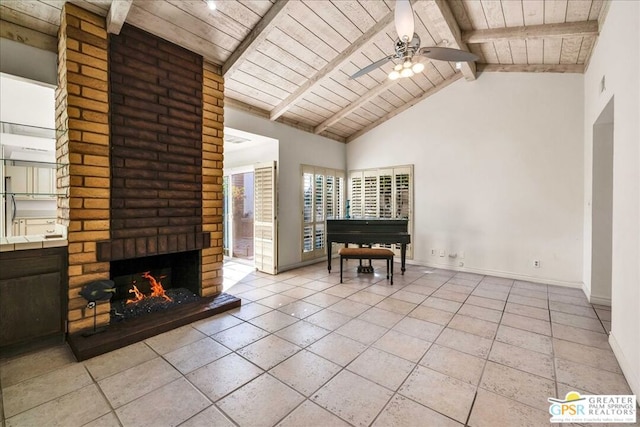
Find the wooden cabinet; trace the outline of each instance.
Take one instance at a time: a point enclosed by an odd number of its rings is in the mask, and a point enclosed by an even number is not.
[[[9,192],[15,195],[16,198],[28,198],[47,199],[56,197],[56,173],[55,164],[42,164],[42,166],[32,166],[22,165],[18,162],[11,162],[14,164],[5,164],[5,177],[11,177],[11,187]]]
[[[0,329],[0,356],[11,353],[16,348],[47,339],[62,339],[65,332],[64,322],[67,304],[67,300],[64,290],[67,286],[67,247],[52,248],[3,252],[0,261]]]
[[[24,220],[14,220],[12,224],[12,236],[22,236],[26,235],[26,220],[22,219]]]
[[[32,176],[33,184],[33,193],[34,197],[54,198],[56,193],[56,169],[50,168],[33,168]]]
[[[54,234],[56,229],[55,225],[56,221],[55,219],[27,219],[25,229],[26,235],[38,235],[42,234],[45,235],[50,234]]]
[[[48,218],[44,219],[21,219],[13,221],[12,230],[12,236],[38,235],[48,235],[55,234],[56,230],[56,220],[52,218]]]

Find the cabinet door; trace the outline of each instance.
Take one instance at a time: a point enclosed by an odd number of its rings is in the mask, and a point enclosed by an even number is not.
[[[42,198],[51,198],[55,192],[55,169],[45,168],[33,168],[33,190],[34,196]]]
[[[15,236],[21,236],[26,235],[26,221],[24,220],[14,220],[12,226],[12,235]]]
[[[5,176],[11,177],[11,186],[10,191],[13,193],[24,195],[32,192],[33,184],[32,168],[21,166],[13,166],[7,165],[5,168]]]
[[[4,280],[0,280],[0,325],[0,347],[43,336],[62,332],[61,276],[59,272],[55,272],[25,277]]]

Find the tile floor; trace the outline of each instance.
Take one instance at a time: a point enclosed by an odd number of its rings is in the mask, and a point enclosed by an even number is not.
[[[396,275],[393,287],[378,272],[386,271],[381,264],[374,275],[355,275],[355,262],[349,262],[345,283],[339,284],[339,272],[328,274],[324,262],[274,276],[253,272],[245,265],[227,261],[225,268],[225,290],[244,299],[242,307],[81,363],[75,362],[68,346],[60,346],[0,362],[1,415],[5,426],[292,426],[516,426],[549,424],[547,397],[564,397],[569,390],[594,394],[631,394],[609,345],[605,331],[611,325],[609,308],[590,305],[580,290],[409,265],[405,276]]]

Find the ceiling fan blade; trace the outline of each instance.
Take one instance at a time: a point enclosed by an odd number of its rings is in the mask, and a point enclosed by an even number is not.
[[[414,32],[414,16],[410,0],[396,0],[394,16],[395,25],[399,40],[407,42],[412,40]]]
[[[425,57],[436,60],[454,62],[467,62],[476,61],[480,58],[478,56],[470,52],[457,49],[442,47],[424,47],[419,50],[418,54]]]
[[[377,61],[363,68],[357,72],[350,76],[350,79],[354,79],[370,72],[383,65],[390,60],[396,57],[396,55],[390,55]]]

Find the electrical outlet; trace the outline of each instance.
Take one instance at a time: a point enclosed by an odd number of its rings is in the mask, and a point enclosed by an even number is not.
[[[439,256],[442,257],[446,256],[445,255],[445,250],[440,250],[439,252]]]
[[[533,267],[536,268],[540,268],[541,265],[540,260],[533,260]]]
[[[465,257],[465,253],[464,251],[460,251],[459,250],[458,255],[460,259],[464,259]]]

